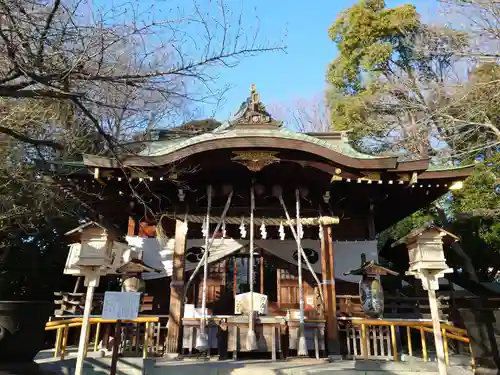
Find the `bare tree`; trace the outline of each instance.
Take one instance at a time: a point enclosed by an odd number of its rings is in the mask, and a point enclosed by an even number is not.
[[[472,158],[478,155],[489,159],[497,150],[500,144],[499,98],[500,92],[500,55],[498,51],[500,47],[500,0],[440,0],[448,17],[461,25],[462,32],[466,33],[469,41],[468,48],[453,51],[455,55],[465,59],[468,73],[462,83],[453,87],[449,90],[450,98],[446,104],[435,109],[433,116],[440,119],[442,129],[443,140],[452,147],[454,156],[460,158]]]
[[[282,120],[287,127],[295,131],[302,132],[327,132],[331,130],[330,119],[330,113],[325,99],[323,95],[317,95],[310,98],[296,98],[287,102],[272,102],[266,106],[267,110],[278,120]]]
[[[163,2],[119,2],[105,3],[98,9],[86,0],[0,0],[0,156],[3,160],[0,179],[0,230],[13,225],[29,230],[34,229],[30,218],[78,214],[83,202],[37,175],[33,167],[34,158],[74,158],[83,152],[104,153],[112,155],[125,151],[123,147],[137,132],[146,132],[184,114],[198,103],[218,103],[227,88],[217,85],[218,69],[235,66],[242,58],[263,52],[281,50],[280,46],[259,42],[257,32],[248,35],[243,24],[243,15],[232,12],[222,0],[200,5],[195,2],[169,10]],[[61,205],[61,195],[68,199]]]
[[[0,0],[0,98],[42,100],[58,104],[60,122],[70,124],[86,119],[108,143],[115,143],[116,128],[112,131],[101,124],[99,111],[107,112],[107,120],[112,117],[116,120],[129,111],[144,111],[143,101],[178,103],[179,100],[203,101],[220,94],[211,85],[216,75],[215,67],[232,66],[242,57],[280,48],[258,44],[255,35],[249,37],[243,33],[241,17],[233,18],[230,11],[222,1],[215,2],[220,14],[208,13],[194,2],[192,11],[182,10],[170,11],[161,18],[157,18],[162,10],[151,8],[145,11],[143,5],[127,2],[115,3],[108,9],[93,10],[85,0],[55,0],[49,1],[27,0]],[[45,139],[44,141],[17,129],[7,128],[3,132],[22,141],[54,148],[64,148],[64,139]],[[116,96],[129,99],[125,105],[117,103]],[[141,96],[139,103],[134,97],[139,92]]]
[[[442,5],[442,9],[448,23],[451,21],[453,25],[459,25],[468,32],[471,42],[467,51],[460,51],[459,53],[469,57],[473,57],[482,62],[490,62],[500,58],[498,51],[500,47],[500,1],[496,0],[438,0]]]

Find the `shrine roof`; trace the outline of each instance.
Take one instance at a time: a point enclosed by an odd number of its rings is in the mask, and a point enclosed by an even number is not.
[[[141,156],[156,156],[165,155],[201,142],[222,139],[229,139],[243,137],[267,137],[303,141],[321,146],[350,157],[360,159],[383,159],[388,157],[379,157],[362,153],[354,149],[350,144],[346,136],[340,133],[325,133],[325,136],[330,135],[342,135],[335,139],[330,139],[326,140],[322,137],[318,136],[317,137],[304,133],[295,132],[282,128],[273,129],[245,128],[240,127],[236,128],[231,127],[231,123],[227,122],[216,129],[196,136],[173,139],[153,141],[145,145],[145,149],[138,154]]]
[[[132,167],[154,168],[174,163],[194,155],[215,150],[275,150],[279,152],[286,151],[289,155],[297,153],[307,153],[317,161],[326,162],[329,168],[345,167],[361,171],[382,171],[411,174],[416,172],[420,179],[430,179],[465,178],[472,172],[473,166],[458,168],[437,168],[430,165],[430,159],[410,160],[400,160],[397,155],[385,156],[368,155],[357,150],[350,143],[346,132],[339,131],[324,133],[301,133],[292,131],[282,126],[282,122],[276,120],[266,111],[253,85],[250,97],[242,103],[234,118],[222,123],[212,119],[193,121],[176,128],[157,131],[160,139],[149,141],[132,143],[124,146],[129,152],[114,158],[97,155],[84,154],[82,162],[49,162],[71,168],[92,168],[115,169]]]

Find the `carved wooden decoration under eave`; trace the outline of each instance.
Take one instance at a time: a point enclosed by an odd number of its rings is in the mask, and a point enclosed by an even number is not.
[[[362,181],[366,181],[370,180],[373,181],[377,181],[381,179],[381,174],[377,172],[367,172],[363,171],[362,173],[363,177],[361,179]]]
[[[272,164],[279,162],[280,160],[277,156],[276,158],[277,151],[239,151],[233,152],[236,156],[233,157],[232,160],[238,163],[243,165],[253,172],[257,172],[261,170],[265,167]]]

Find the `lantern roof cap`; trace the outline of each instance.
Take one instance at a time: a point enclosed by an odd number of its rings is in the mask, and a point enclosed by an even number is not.
[[[157,273],[161,273],[161,270],[155,268],[150,266],[146,265],[143,260],[134,258],[122,265],[117,269],[117,273],[119,274],[136,273],[151,273],[155,272]]]
[[[405,236],[401,238],[392,244],[391,247],[395,247],[404,243],[407,243],[426,232],[431,231],[435,231],[440,232],[442,237],[450,237],[455,241],[459,240],[459,237],[439,227],[432,223],[428,223],[418,228],[414,229]]]
[[[77,232],[79,232],[87,228],[96,227],[100,228],[106,231],[107,231],[107,228],[100,224],[94,221],[90,221],[85,223],[84,223],[77,227],[65,233],[64,235],[67,236],[71,235]]]
[[[375,261],[371,260],[362,264],[360,268],[350,270],[350,271],[343,273],[344,276],[353,275],[373,274],[382,275],[387,275],[398,276],[399,273],[381,265]]]

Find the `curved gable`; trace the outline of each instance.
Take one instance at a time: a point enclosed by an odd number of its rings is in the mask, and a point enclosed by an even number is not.
[[[117,168],[121,165],[127,167],[154,167],[169,164],[199,153],[219,149],[236,149],[241,148],[264,149],[299,150],[310,153],[342,166],[359,169],[395,169],[397,165],[397,157],[376,157],[359,153],[345,141],[334,142],[317,138],[304,134],[281,130],[259,129],[238,129],[220,133],[207,133],[173,144],[167,142],[164,146],[156,145],[153,152],[145,152],[139,155],[124,156],[119,162],[115,159],[107,158],[91,155],[84,155],[85,165],[90,167]]]

